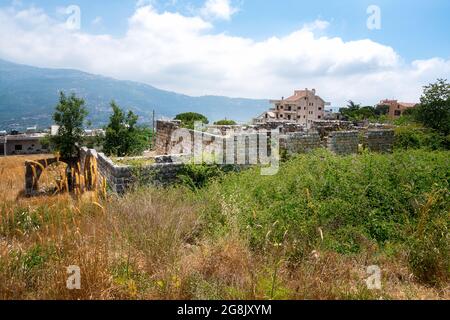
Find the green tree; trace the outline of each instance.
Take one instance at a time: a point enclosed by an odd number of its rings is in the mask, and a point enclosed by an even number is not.
[[[78,155],[78,150],[77,146],[82,145],[84,133],[83,127],[83,123],[88,113],[85,107],[85,102],[83,99],[77,98],[74,93],[67,97],[63,92],[60,92],[60,99],[55,112],[53,115],[53,119],[59,127],[58,133],[56,135],[49,138],[49,143],[54,149],[54,150],[59,152],[61,157],[68,158]]]
[[[127,156],[140,155],[149,145],[149,134],[148,130],[141,128],[137,126],[138,116],[131,111],[130,110],[127,114],[112,100],[111,105],[113,112],[110,117],[110,121],[106,129],[103,148],[104,152],[109,155],[113,155],[122,157]]]
[[[377,105],[375,108],[375,112],[376,116],[381,116],[390,114],[389,113],[389,109],[391,108],[387,105]]]
[[[372,106],[366,106],[359,109],[357,115],[358,113],[358,118],[361,119],[367,120],[368,119],[372,119],[376,118],[377,114],[376,116],[375,108]]]
[[[186,113],[178,114],[175,118],[175,120],[177,120],[181,121],[183,127],[190,129],[194,129],[194,123],[196,122],[200,122],[204,124],[208,124],[209,122],[207,118],[203,115],[198,113],[190,112]]]
[[[415,114],[417,121],[421,122],[426,127],[431,128],[439,132],[444,135],[450,135],[450,85],[445,79],[438,79],[437,82],[425,86],[420,105],[417,108]]]
[[[232,120],[228,120],[224,119],[226,120],[221,120],[214,123],[215,124],[213,125],[230,126],[238,124],[234,121]]]

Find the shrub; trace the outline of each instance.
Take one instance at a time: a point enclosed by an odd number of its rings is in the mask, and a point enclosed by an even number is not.
[[[433,130],[420,127],[412,125],[404,126],[395,128],[395,148],[404,149],[417,149],[424,148],[432,150],[448,149],[448,143],[447,138],[441,135]]]
[[[193,190],[201,189],[207,185],[212,179],[220,177],[223,175],[223,172],[218,165],[209,165],[205,164],[201,165],[191,164],[186,164],[180,171],[177,176],[181,183],[186,186]]]
[[[278,243],[286,238],[287,253],[294,261],[304,258],[312,249],[318,247],[346,254],[357,253],[376,243],[382,247],[386,242],[402,242],[407,240],[409,229],[417,223],[415,212],[415,199],[421,199],[434,185],[448,188],[448,152],[428,152],[423,150],[401,151],[386,155],[368,153],[357,156],[340,157],[332,154],[325,150],[317,150],[311,154],[294,157],[283,165],[276,176],[261,176],[256,167],[238,175],[229,175],[219,183],[213,183],[203,191],[209,195],[210,209],[205,217],[210,220],[210,225],[217,225],[219,220],[226,229],[229,222],[221,218],[221,207],[232,207],[242,232],[248,236],[251,247],[257,252],[264,247],[267,240]]]

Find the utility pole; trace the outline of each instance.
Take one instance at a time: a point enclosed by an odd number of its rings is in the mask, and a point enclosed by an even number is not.
[[[7,154],[7,135],[5,135],[4,140],[4,155],[6,158]]]
[[[155,111],[153,108],[152,119],[152,149],[156,148],[155,147],[155,143],[156,141],[155,136],[156,138],[155,122]]]

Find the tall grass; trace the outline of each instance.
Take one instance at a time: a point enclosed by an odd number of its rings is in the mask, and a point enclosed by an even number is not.
[[[257,169],[239,173],[231,173],[221,179],[204,184],[202,189],[175,187],[164,189],[142,188],[122,197],[105,194],[106,182],[95,173],[99,189],[30,198],[22,198],[24,158],[0,158],[0,198],[0,298],[7,299],[380,299],[449,299],[448,291],[449,152],[404,151],[389,155],[365,154],[340,158],[322,150],[312,154],[296,157],[283,165],[279,174],[272,177],[260,176]],[[382,271],[382,290],[368,290],[365,284],[367,265],[379,265]],[[66,285],[66,267],[77,264],[81,269],[81,290],[67,290]]]

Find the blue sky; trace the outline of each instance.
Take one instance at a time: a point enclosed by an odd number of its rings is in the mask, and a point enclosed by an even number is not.
[[[230,21],[221,21],[214,26],[218,32],[226,32],[230,34],[259,40],[272,36],[282,36],[307,23],[317,19],[321,19],[332,22],[333,26],[328,34],[332,36],[338,36],[346,40],[369,38],[380,43],[394,47],[401,56],[408,60],[423,59],[438,56],[450,58],[450,0],[344,0],[340,1],[330,0],[301,1],[297,0],[242,0],[233,2],[239,10]],[[35,1],[21,0],[22,5],[33,5],[44,8],[50,15],[57,16],[57,7],[64,7],[74,4],[78,5],[82,11],[82,29],[94,33],[108,33],[117,36],[123,35],[127,29],[127,20],[134,12],[136,8],[136,0],[43,0]],[[157,9],[190,14],[190,8],[198,8],[202,6],[204,0],[190,0],[164,1],[151,1]],[[367,15],[366,8],[373,3],[381,8],[382,20],[382,30],[369,30],[366,26]],[[0,0],[2,6],[11,4],[11,0]],[[92,23],[97,17],[101,17],[101,24]]]
[[[211,94],[256,97],[287,95],[296,88],[315,87],[325,95],[326,99],[338,105],[351,98],[368,104],[385,97],[417,101],[422,86],[438,77],[450,77],[450,18],[450,0],[375,0],[309,1],[287,0],[90,0],[39,0],[0,0],[0,58],[38,66],[75,68],[118,78],[140,81],[166,89],[194,95]],[[81,29],[69,32],[60,27],[67,17],[60,9],[76,4],[81,10]],[[366,11],[369,5],[377,5],[381,11],[381,30],[369,30],[366,25],[369,16]]]

